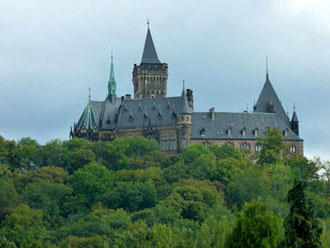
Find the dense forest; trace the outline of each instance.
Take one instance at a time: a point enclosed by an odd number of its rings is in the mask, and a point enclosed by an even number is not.
[[[330,164],[286,153],[287,149],[281,141],[281,133],[276,129],[268,129],[265,138],[258,140],[263,147],[256,156],[229,146],[209,146],[195,145],[185,148],[181,154],[167,154],[161,151],[157,143],[140,137],[129,137],[119,138],[111,142],[90,142],[84,139],[74,139],[66,141],[53,140],[44,145],[39,144],[31,138],[23,138],[16,142],[0,138],[0,247],[79,247],[182,248],[263,247],[267,248],[278,247],[330,247]]]

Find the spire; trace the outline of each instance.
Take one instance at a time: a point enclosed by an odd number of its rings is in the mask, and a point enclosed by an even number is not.
[[[293,113],[291,121],[291,128],[295,133],[295,134],[299,136],[299,122],[296,112],[296,108],[294,103],[293,112]]]
[[[183,95],[185,92],[185,80],[183,80],[182,93]]]
[[[182,94],[181,99],[182,97],[182,106],[181,113],[185,114],[189,114],[191,113],[189,105],[186,94],[185,89],[185,80],[183,80],[183,87]]]
[[[151,34],[149,27],[149,19],[147,23],[148,27],[145,43],[141,63],[142,64],[161,64],[161,63],[158,58],[156,51]]]
[[[299,122],[296,112],[296,107],[294,102],[293,111],[293,113],[292,117],[291,122]]]
[[[111,96],[115,96],[116,94],[116,83],[114,75],[113,58],[113,53],[111,49],[111,62],[110,71],[110,75],[108,83],[108,95]]]

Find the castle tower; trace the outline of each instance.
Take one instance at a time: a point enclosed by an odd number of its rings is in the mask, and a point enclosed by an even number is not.
[[[185,83],[183,80],[183,88],[181,98],[182,100],[181,105],[181,109],[179,113],[177,113],[177,124],[178,136],[177,134],[178,140],[177,138],[178,142],[177,148],[178,146],[178,152],[182,151],[182,149],[188,145],[190,140],[192,123],[192,114],[191,109],[189,105],[187,97],[188,97],[187,93],[185,89]]]
[[[149,27],[149,23],[142,58],[140,65],[134,64],[133,75],[134,96],[136,99],[153,98],[162,98],[166,97],[167,93],[167,85],[168,71],[168,67],[166,63],[161,63],[158,58]]]

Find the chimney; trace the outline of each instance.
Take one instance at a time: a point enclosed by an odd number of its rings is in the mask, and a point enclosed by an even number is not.
[[[131,95],[130,94],[126,94],[126,96],[125,94],[126,100],[131,100]]]
[[[121,104],[125,103],[124,102],[125,97],[123,96],[121,96]]]
[[[215,108],[213,107],[212,106],[209,110],[212,120],[216,119],[215,118]]]

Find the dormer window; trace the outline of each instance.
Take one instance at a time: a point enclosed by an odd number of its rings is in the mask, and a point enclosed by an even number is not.
[[[176,114],[174,110],[172,113],[172,117],[175,118],[176,118],[177,115]]]
[[[287,127],[285,130],[284,129],[282,133],[284,137],[287,137],[288,136],[288,132],[289,130]]]
[[[241,130],[241,135],[244,136],[246,136],[247,131],[245,127]]]
[[[133,115],[131,114],[130,113],[129,120],[131,123],[134,119]]]
[[[110,118],[109,114],[106,122],[108,124],[110,124]]]
[[[256,127],[253,132],[253,133],[255,137],[259,136],[259,129]]]
[[[229,137],[232,133],[232,128],[230,127],[226,130],[226,133]]]
[[[205,128],[203,126],[200,130],[200,134],[201,136],[205,136]]]

